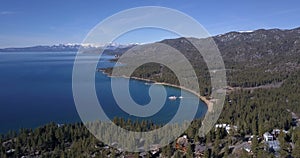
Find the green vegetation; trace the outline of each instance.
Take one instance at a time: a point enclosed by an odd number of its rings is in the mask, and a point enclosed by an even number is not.
[[[197,129],[200,128],[201,120],[198,119],[193,121],[191,125],[183,135],[187,135],[189,140],[186,152],[175,148],[175,142],[174,142],[158,150],[157,153],[146,152],[132,153],[122,151],[122,150],[111,147],[98,140],[91,134],[83,124],[72,124],[60,125],[53,123],[47,125],[33,130],[22,129],[17,133],[11,132],[5,135],[2,135],[0,141],[1,145],[0,152],[1,158],[10,157],[19,157],[23,156],[40,157],[112,157],[131,156],[138,157],[143,153],[147,157],[156,157],[160,155],[163,157],[196,157],[196,145],[200,144],[204,145],[208,148],[201,152],[204,157],[230,157],[274,157],[273,153],[264,150],[262,141],[257,139],[252,139],[252,153],[248,153],[243,150],[233,152],[232,147],[237,148],[244,141],[244,137],[241,135],[247,134],[239,131],[247,131],[247,126],[242,126],[237,132],[227,133],[223,128],[214,128],[204,137],[198,137],[197,133]],[[300,127],[288,130],[291,132],[287,134],[280,134],[279,138],[281,143],[285,142],[286,143],[280,151],[281,155],[286,157],[290,155],[294,156],[295,158],[299,156],[300,144]],[[120,126],[126,127],[130,130],[142,129],[146,131],[157,128],[159,127],[153,123],[126,121],[121,118],[115,118],[114,123]],[[287,143],[292,143],[296,145],[292,150]]]

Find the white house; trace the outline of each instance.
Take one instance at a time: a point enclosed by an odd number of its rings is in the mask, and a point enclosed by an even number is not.
[[[268,132],[267,132],[263,134],[264,140],[264,141],[268,142],[269,141],[273,141],[274,139],[273,135],[272,135]]]
[[[237,131],[237,126],[232,126],[228,124],[216,124],[215,126],[216,130],[218,128],[225,128],[226,132],[229,134],[231,130],[233,130]]]

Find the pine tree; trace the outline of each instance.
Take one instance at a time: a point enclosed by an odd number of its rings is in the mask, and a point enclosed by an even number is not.
[[[1,152],[0,155],[1,158],[6,158],[7,157],[5,153]]]
[[[252,133],[253,135],[257,135],[257,121],[254,119],[256,118],[252,119]]]
[[[220,145],[219,147],[220,143],[220,130],[218,129],[216,133],[216,137],[214,142],[213,151],[213,157],[218,157],[220,150]]]
[[[258,125],[258,134],[261,136],[264,134],[265,130],[263,119],[259,116],[262,114],[259,114]]]
[[[187,149],[186,157],[189,158],[193,158],[193,153],[192,148],[190,144],[188,144]]]
[[[286,150],[287,150],[287,145],[285,139],[285,135],[282,130],[279,135],[279,139],[278,137],[280,145],[280,153],[281,157],[285,158],[286,156],[287,158],[288,154]]]
[[[300,158],[300,151],[299,153],[300,149],[300,144],[298,141],[295,145],[295,146],[292,152],[292,156],[295,158]]]
[[[66,158],[66,156],[64,152],[61,152],[60,157],[61,158]]]
[[[171,157],[172,155],[172,150],[170,145],[167,145],[166,150],[166,156]]]
[[[205,150],[204,154],[204,158],[209,158],[210,156],[209,150],[207,150],[209,149]]]
[[[111,158],[112,158],[116,157],[116,153],[115,149],[112,149],[111,154],[110,153]]]
[[[229,152],[229,146],[227,142],[225,148],[224,157],[227,158],[229,155],[230,150]]]
[[[253,156],[256,157],[257,157],[258,149],[258,143],[257,136],[255,135],[253,135],[252,144],[251,145],[251,149],[253,153]]]
[[[181,158],[182,157],[180,153],[177,151],[175,151],[174,156],[174,158]]]
[[[211,134],[212,133],[208,132],[205,138],[207,139],[205,139],[206,143],[205,141],[206,145],[209,145],[207,144],[212,142],[211,135]]]

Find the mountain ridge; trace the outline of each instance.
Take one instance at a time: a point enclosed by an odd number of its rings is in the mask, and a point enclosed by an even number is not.
[[[90,50],[102,50],[100,49],[109,50],[115,50],[120,49],[129,48],[138,44],[134,43],[135,44],[126,44],[126,45],[114,43],[110,43],[105,45],[100,46],[89,44],[67,44],[49,45],[41,45],[26,47],[14,47],[4,48],[0,49],[0,52],[25,52],[29,51],[38,52],[56,52],[61,51],[65,52],[70,51],[78,51],[79,49]]]
[[[236,87],[256,87],[264,85],[280,83],[287,79],[291,75],[299,70],[300,70],[300,28],[296,28],[288,30],[272,29],[269,30],[261,29],[250,32],[230,32],[225,34],[212,37],[216,44],[220,52],[224,62],[229,86]],[[155,43],[144,45],[139,45],[134,47],[134,51],[142,54],[155,50],[159,50],[157,43],[165,44],[176,49],[184,55],[188,59],[195,70],[200,82],[208,88],[210,84],[209,75],[209,71],[203,58],[198,51],[188,40],[193,40],[193,43],[201,42],[204,40],[211,40],[209,39],[201,39],[180,37],[175,39],[166,39]],[[156,69],[160,66],[150,63],[137,70],[136,73],[132,76],[144,78],[146,73],[146,79],[152,79],[156,81],[163,81],[173,84],[177,84],[176,77],[171,75],[172,72],[163,66],[162,70],[169,75],[159,79],[158,74],[162,74],[161,69]],[[159,58],[160,56],[160,52],[156,52]],[[205,86],[200,88],[206,89]],[[107,70],[109,73],[111,70]]]

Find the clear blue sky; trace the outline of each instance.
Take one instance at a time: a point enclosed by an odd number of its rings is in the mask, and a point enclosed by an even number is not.
[[[236,30],[236,31],[245,30],[252,30],[262,28],[279,28],[286,29],[300,27],[300,0],[281,1],[271,0],[254,0],[244,1],[238,0],[234,1],[206,0],[208,1],[192,0],[117,0],[104,1],[100,0],[0,0],[0,47],[16,47],[38,45],[49,45],[63,43],[80,43],[89,31],[98,23],[105,18],[120,11],[134,7],[145,6],[161,6],[176,9],[185,13],[194,18],[206,28],[210,34],[214,35]],[[175,35],[166,32],[146,30],[140,30],[133,33],[120,39],[119,42],[124,43],[142,43],[160,40],[164,38],[171,38]]]

